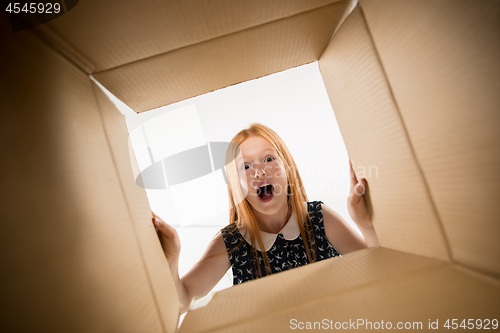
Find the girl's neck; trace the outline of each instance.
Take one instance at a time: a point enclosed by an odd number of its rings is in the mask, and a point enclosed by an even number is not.
[[[287,223],[291,215],[291,211],[288,207],[288,204],[284,204],[276,213],[268,215],[269,214],[263,214],[255,210],[254,209],[254,214],[258,225],[260,230],[269,233],[277,234]]]

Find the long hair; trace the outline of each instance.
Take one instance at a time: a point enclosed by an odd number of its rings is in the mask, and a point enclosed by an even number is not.
[[[286,172],[288,185],[287,194],[288,194],[287,201],[289,211],[293,211],[297,214],[297,219],[309,262],[316,261],[314,242],[311,237],[312,228],[309,216],[304,206],[304,202],[308,200],[301,178],[294,161],[288,149],[282,139],[271,129],[261,124],[253,124],[247,129],[245,129],[236,134],[229,145],[226,155],[225,168],[228,184],[229,203],[230,209],[229,220],[229,224],[234,223],[238,229],[244,228],[249,235],[251,241],[255,267],[259,277],[263,277],[258,260],[258,253],[255,245],[259,244],[260,249],[264,249],[262,238],[255,216],[249,203],[244,196],[240,184],[236,163],[236,158],[239,152],[239,145],[251,137],[260,137],[268,141],[274,148],[284,165]],[[262,254],[267,274],[271,274],[271,270],[266,252],[262,250]]]

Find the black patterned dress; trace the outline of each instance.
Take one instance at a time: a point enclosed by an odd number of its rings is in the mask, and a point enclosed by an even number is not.
[[[261,234],[266,248],[266,239],[269,247],[265,249],[268,258],[272,273],[276,273],[284,271],[300,266],[305,265],[309,263],[305,247],[296,220],[296,215],[292,213],[292,217],[278,235],[261,232]],[[256,262],[258,262],[263,276],[267,275],[263,258],[259,247],[257,247],[258,258],[254,258],[254,253],[248,239],[242,235],[234,223],[221,230],[230,262],[232,267],[233,277],[233,285],[239,284],[259,277],[256,269]],[[322,201],[306,202],[309,217],[311,221],[312,227],[310,227],[311,243],[316,252],[316,261],[338,256],[339,254],[328,241],[325,234],[322,207],[321,208]]]

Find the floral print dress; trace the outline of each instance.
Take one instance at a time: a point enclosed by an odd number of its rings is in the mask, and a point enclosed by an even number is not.
[[[300,266],[305,265],[309,263],[306,251],[297,221],[295,212],[281,231],[277,234],[272,234],[260,231],[272,273],[276,273],[284,271]],[[256,268],[257,261],[263,276],[267,274],[261,250],[257,245],[258,255],[256,259],[250,243],[249,235],[243,231],[243,235],[234,223],[221,230],[230,262],[232,267],[233,277],[233,285],[239,284],[260,277]],[[315,251],[316,255],[316,261],[341,256],[332,246],[328,241],[325,234],[322,207],[321,208],[322,201],[305,202],[311,222],[310,228],[310,236],[312,247]]]

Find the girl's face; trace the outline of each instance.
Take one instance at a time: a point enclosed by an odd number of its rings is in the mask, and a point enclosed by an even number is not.
[[[240,151],[236,159],[236,163],[241,187],[243,194],[254,209],[264,214],[274,214],[287,203],[287,188],[288,184],[286,171],[282,161],[273,147],[266,139],[259,137],[250,137],[239,145]]]

